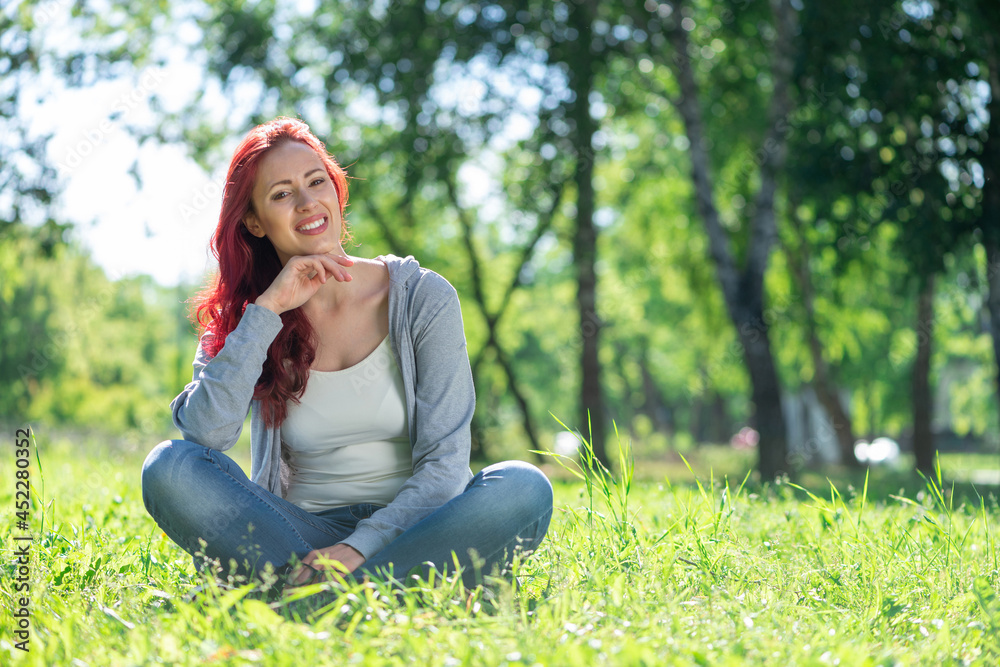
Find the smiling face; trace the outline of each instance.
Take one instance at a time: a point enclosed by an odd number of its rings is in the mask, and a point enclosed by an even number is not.
[[[329,253],[333,251],[344,254],[341,244],[342,222],[340,205],[336,189],[319,156],[307,145],[297,141],[287,141],[269,150],[260,161],[252,194],[252,209],[243,220],[247,228],[257,238],[267,237],[274,247],[283,266],[293,256]]]

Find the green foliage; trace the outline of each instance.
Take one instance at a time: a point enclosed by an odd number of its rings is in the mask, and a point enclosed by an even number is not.
[[[57,426],[85,429],[99,428],[110,434],[142,433],[148,439],[169,430],[169,413],[164,409],[188,377],[178,377],[179,358],[189,365],[194,341],[190,327],[183,322],[183,305],[176,302],[177,292],[157,286],[149,277],[126,278],[112,282],[75,244],[59,244],[46,255],[32,230],[19,230],[0,243],[0,334],[3,346],[0,368],[5,381],[0,388],[0,423],[14,423],[26,420]]]
[[[576,45],[563,3],[318,2],[314,10],[273,2],[74,2],[70,20],[79,42],[42,52],[58,3],[24,1],[0,13],[5,50],[0,56],[0,123],[11,140],[0,147],[0,372],[0,418],[155,432],[167,430],[165,405],[185,382],[194,345],[179,305],[193,290],[172,294],[135,279],[110,282],[64,240],[65,225],[51,219],[57,180],[46,160],[45,138],[28,133],[30,120],[19,116],[20,97],[47,68],[71,87],[129,73],[163,58],[156,38],[186,24],[192,61],[206,63],[203,97],[154,105],[156,128],[131,128],[141,138],[183,144],[208,170],[224,166],[231,141],[255,122],[283,113],[306,119],[353,175],[349,215],[359,255],[411,254],[452,281],[459,289],[479,396],[476,427],[487,457],[520,455],[528,448],[512,376],[544,443],[555,434],[546,412],[575,413],[581,336],[572,250],[577,157],[593,162],[598,227],[597,305],[590,324],[601,323],[601,359],[607,407],[647,459],[707,441],[723,441],[751,415],[750,383],[694,201],[684,123],[676,112],[675,58],[689,58],[703,93],[701,108],[715,186],[714,202],[738,257],[744,257],[769,127],[766,113],[776,75],[766,54],[775,35],[769,3],[700,0],[684,3],[595,3],[593,47],[601,53],[590,109],[599,130],[590,149],[573,146],[568,85]],[[981,307],[986,285],[984,249],[974,232],[984,190],[975,170],[989,136],[980,89],[991,76],[986,4],[879,2],[806,3],[799,12],[801,55],[793,73],[794,111],[781,121],[790,150],[776,199],[780,236],[789,239],[792,213],[804,220],[806,261],[816,285],[815,314],[824,359],[848,401],[856,433],[901,435],[912,422],[910,371],[915,351],[913,275],[937,269],[946,284],[936,302],[934,376],[939,381],[937,428],[1000,443],[993,356]],[[815,378],[799,288],[782,253],[773,253],[766,277],[765,317],[784,391],[796,392]],[[672,55],[667,36],[683,22],[690,53]],[[509,371],[490,342],[489,316],[506,302],[493,342],[507,355]],[[473,251],[481,264],[481,285],[472,276]],[[468,245],[463,238],[462,215],[472,223]]]

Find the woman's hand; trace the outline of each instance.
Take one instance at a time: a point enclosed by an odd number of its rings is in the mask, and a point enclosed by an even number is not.
[[[279,315],[300,306],[311,298],[330,277],[341,282],[351,281],[352,277],[345,267],[353,266],[353,261],[346,256],[330,254],[298,256],[290,258],[267,290],[255,300],[255,304],[269,309]]]
[[[342,543],[338,543],[332,546],[312,551],[302,559],[302,563],[310,565],[314,570],[334,569],[327,561],[336,561],[343,565],[347,572],[352,572],[366,561],[363,555],[352,547]],[[304,565],[299,565],[290,575],[289,579],[292,585],[299,585],[308,581],[312,575],[312,570]]]

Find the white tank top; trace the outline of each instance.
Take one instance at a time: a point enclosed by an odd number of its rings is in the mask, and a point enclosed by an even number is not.
[[[412,476],[412,455],[409,439],[403,382],[387,337],[370,355],[354,366],[338,371],[310,371],[306,389],[298,405],[289,400],[287,416],[280,429],[281,438],[288,448],[294,473],[285,499],[308,511],[313,512],[360,503],[389,504],[405,481]]]

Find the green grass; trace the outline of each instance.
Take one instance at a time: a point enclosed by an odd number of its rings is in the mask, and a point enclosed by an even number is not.
[[[397,599],[380,587],[356,588],[338,599],[335,611],[312,624],[289,621],[241,590],[212,592],[189,603],[184,596],[203,582],[188,557],[159,531],[144,511],[138,482],[143,451],[115,449],[92,442],[71,445],[41,441],[41,472],[33,459],[31,473],[36,495],[32,512],[31,652],[13,649],[11,614],[13,599],[14,476],[13,453],[0,462],[0,532],[2,548],[0,663],[40,665],[341,665],[345,664],[628,665],[996,665],[1000,660],[1000,519],[995,488],[981,497],[973,487],[952,487],[947,479],[853,478],[833,486],[817,476],[762,487],[744,479],[699,473],[694,483],[629,475],[626,455],[624,479],[593,473],[556,484],[556,512],[543,549],[518,568],[519,590],[503,587],[495,598],[452,585],[412,590]]]

